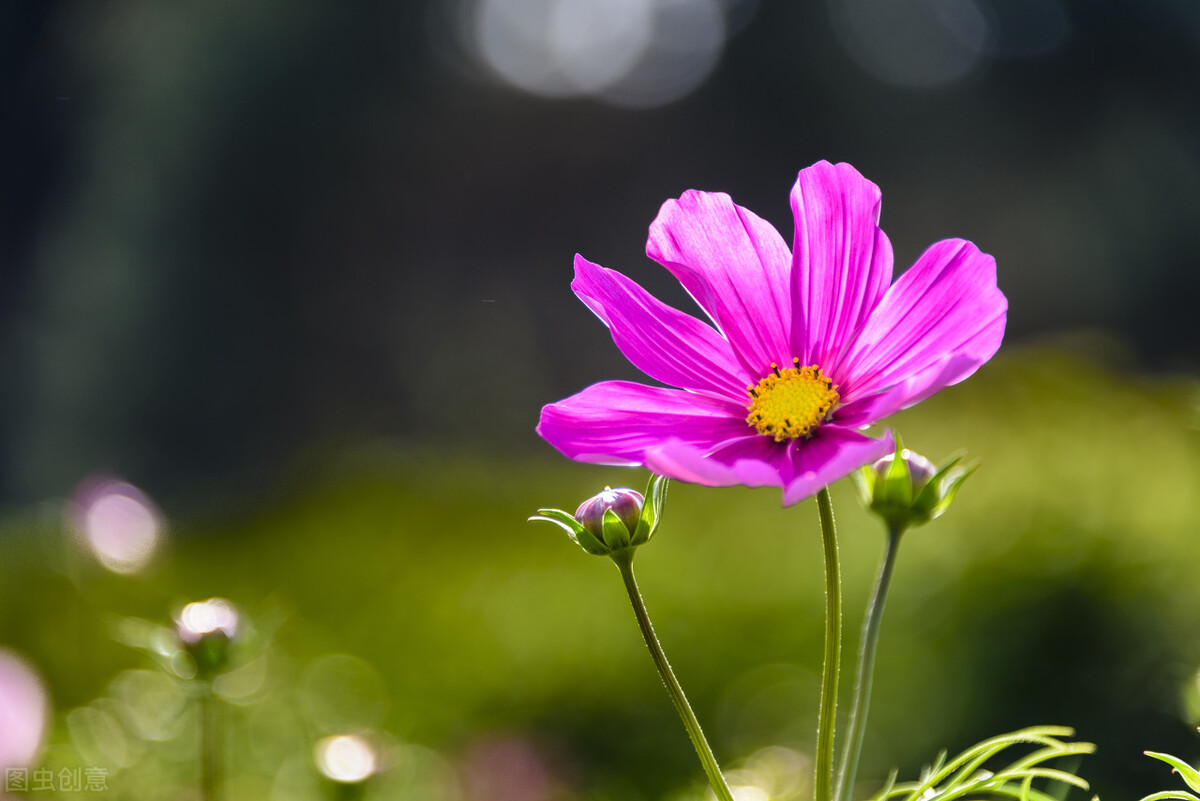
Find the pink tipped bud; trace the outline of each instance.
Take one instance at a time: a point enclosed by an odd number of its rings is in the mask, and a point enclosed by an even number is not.
[[[575,514],[575,519],[600,541],[611,546],[615,544],[606,541],[603,529],[603,519],[606,511],[611,509],[629,532],[631,537],[638,527],[641,516],[644,499],[643,494],[628,488],[616,488],[606,487],[605,490],[589,499],[579,506]]]
[[[919,492],[933,477],[937,473],[938,467],[925,457],[908,449],[900,450],[901,459],[906,463],[914,495]],[[881,479],[886,477],[895,458],[895,454],[890,454],[876,461],[871,468]]]

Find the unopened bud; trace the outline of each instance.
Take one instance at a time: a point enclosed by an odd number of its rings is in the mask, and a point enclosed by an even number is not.
[[[902,449],[899,454],[908,471],[913,495],[917,495],[937,472],[937,466],[925,457],[908,449]],[[876,461],[871,467],[877,476],[885,476],[890,471],[897,454],[889,454]]]
[[[574,516],[560,509],[541,509],[529,520],[540,520],[554,523],[564,529],[572,539],[586,551],[594,555],[621,556],[650,540],[660,521],[667,483],[666,477],[654,475],[649,481],[645,495],[631,489],[608,487],[579,506]]]
[[[919,454],[904,448],[897,436],[896,452],[860,469],[854,476],[863,502],[873,512],[881,517],[889,528],[898,533],[912,526],[924,524],[941,515],[950,505],[963,481],[978,468],[978,464],[963,468],[960,464],[965,454],[957,454],[938,467]]]
[[[604,490],[581,504],[574,515],[575,520],[602,542],[607,542],[604,530],[604,522],[607,512],[611,511],[628,532],[630,541],[638,526],[644,502],[643,494],[628,488],[619,488],[615,489],[606,486]]]

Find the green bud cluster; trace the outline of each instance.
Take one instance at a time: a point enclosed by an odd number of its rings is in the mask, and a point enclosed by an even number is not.
[[[613,489],[609,487],[581,504],[574,515],[558,509],[541,509],[528,520],[551,522],[564,529],[574,542],[589,554],[617,558],[629,558],[635,548],[650,540],[660,523],[668,480],[665,476],[652,475],[647,486],[645,495],[628,488]]]
[[[958,453],[937,467],[925,457],[904,448],[898,436],[896,437],[896,452],[858,470],[853,476],[861,498],[870,511],[881,517],[890,530],[900,533],[912,526],[925,524],[941,515],[953,501],[961,484],[978,468],[978,464],[967,466],[960,465],[966,454]]]

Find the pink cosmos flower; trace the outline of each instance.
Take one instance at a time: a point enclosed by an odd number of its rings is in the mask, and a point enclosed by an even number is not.
[[[618,349],[647,376],[678,389],[620,381],[604,381],[543,409],[537,432],[570,459],[601,464],[640,465],[672,478],[712,486],[779,486],[789,506],[895,449],[889,432],[875,440],[859,431],[970,376],[997,351],[1005,329],[1007,301],[997,287],[994,259],[963,239],[948,239],[933,244],[894,284],[891,242],[878,226],[881,191],[849,165],[821,162],[801,171],[790,194],[795,227],[792,251],[773,227],[723,194],[692,191],[665,203],[650,228],[646,254],[669,270],[710,318],[712,325],[661,303],[627,277],[576,256],[573,292],[609,327]]]

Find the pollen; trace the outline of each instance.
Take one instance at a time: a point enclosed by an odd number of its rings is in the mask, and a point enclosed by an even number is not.
[[[810,437],[822,423],[829,419],[841,399],[836,386],[817,365],[801,366],[798,358],[793,360],[793,367],[781,370],[775,363],[771,365],[772,371],[755,385],[747,388],[751,400],[746,421],[761,434],[771,437],[777,442]]]

